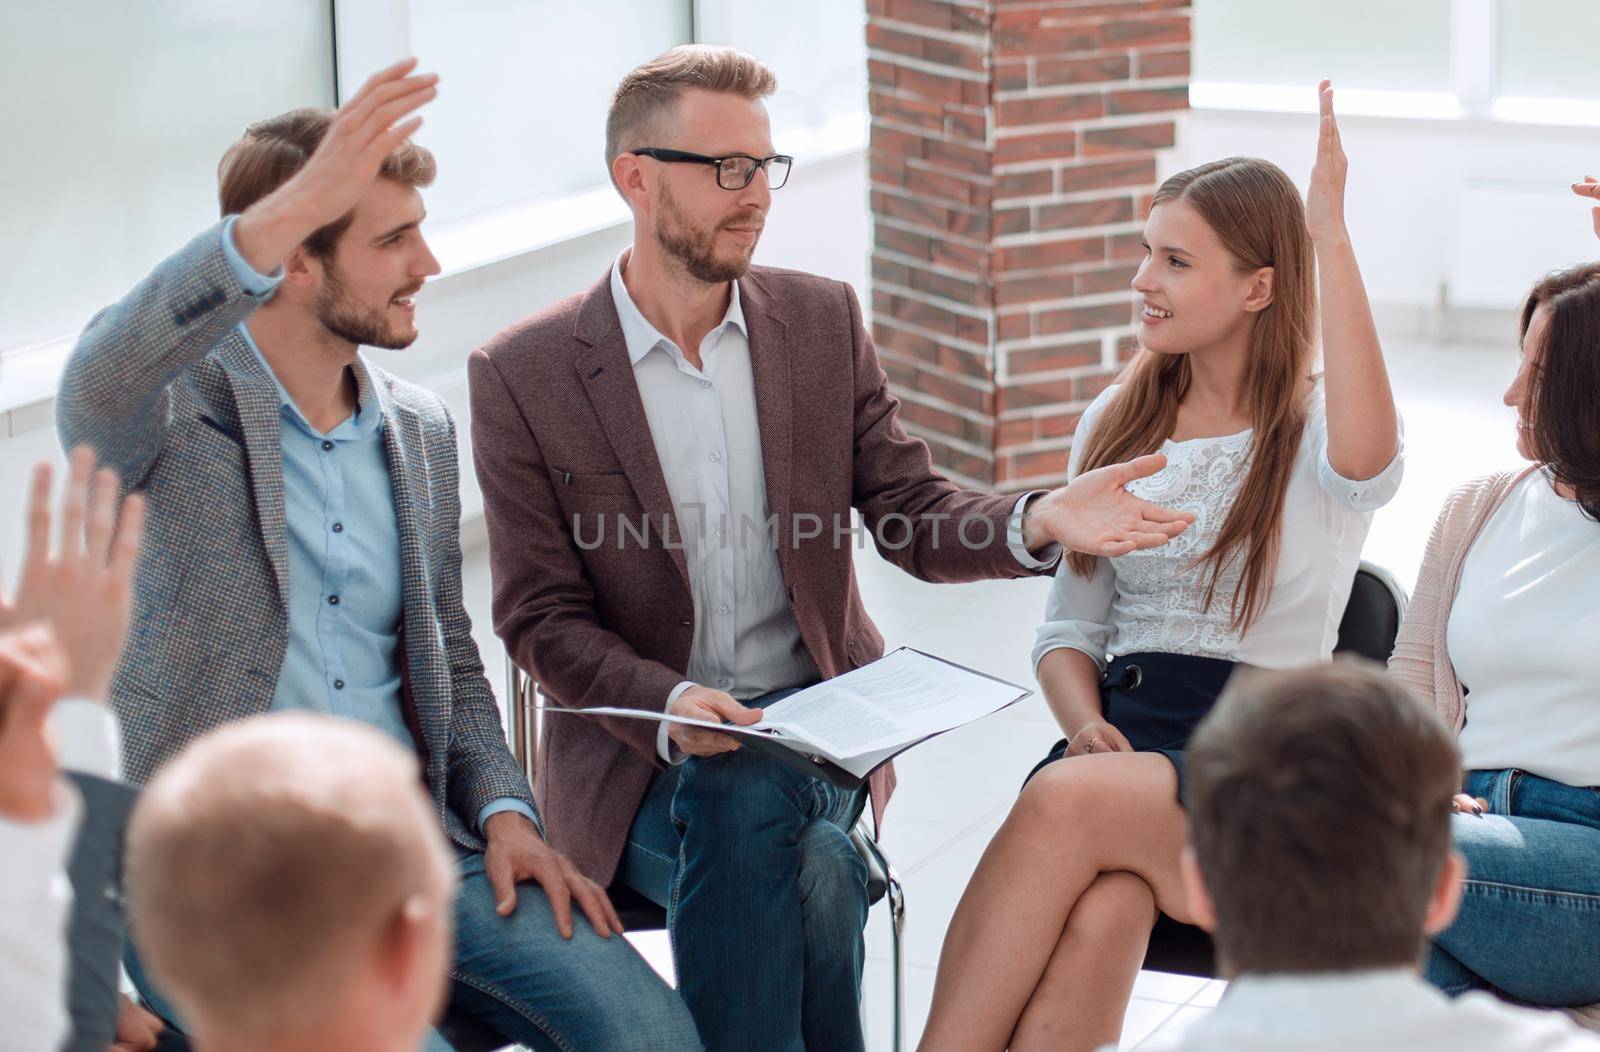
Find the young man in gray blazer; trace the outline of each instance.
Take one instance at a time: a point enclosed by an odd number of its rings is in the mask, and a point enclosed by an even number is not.
[[[513,1039],[536,1048],[672,1049],[699,1047],[682,1002],[628,945],[604,892],[547,844],[526,780],[508,749],[462,603],[456,429],[440,398],[389,376],[359,355],[361,345],[401,350],[416,338],[413,295],[440,269],[418,230],[435,161],[407,138],[421,121],[411,114],[435,95],[435,77],[415,74],[410,59],[376,75],[336,113],[302,109],[255,124],[225,155],[219,174],[223,221],[200,235],[89,324],[67,367],[56,408],[64,445],[90,444],[148,499],[150,518],[129,643],[109,693],[125,738],[124,776],[142,783],[189,741],[217,724],[276,709],[308,709],[366,722],[416,751],[438,816],[459,857],[453,1004]],[[518,894],[518,882],[542,884],[544,894]]]
[[[571,707],[620,706],[747,724],[786,693],[871,662],[884,651],[854,582],[849,526],[855,508],[888,559],[927,581],[1022,577],[1052,567],[1060,544],[1108,556],[1163,542],[1185,526],[1177,514],[1134,499],[1121,486],[1162,466],[1159,456],[1086,474],[1061,490],[1019,498],[962,490],[933,470],[926,445],[906,434],[850,286],[813,275],[749,265],[788,158],[776,154],[763,101],[777,87],[770,68],[732,48],[678,47],[624,77],[609,111],[606,152],[612,179],[634,213],[634,244],[591,289],[510,327],[470,359],[474,452],[489,524],[497,632],[555,702]],[[546,720],[538,786],[553,841],[596,881],[620,879],[668,908],[681,990],[710,1049],[850,1052],[864,1045],[857,1007],[864,957],[865,871],[847,836],[865,797],[764,759],[723,734],[631,719],[598,720],[562,715]],[[895,781],[887,765],[870,780],[878,818]]]

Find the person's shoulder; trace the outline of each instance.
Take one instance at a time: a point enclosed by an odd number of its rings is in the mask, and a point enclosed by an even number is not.
[[[770,309],[792,318],[810,315],[842,315],[853,292],[848,282],[804,271],[766,266],[753,266],[744,277],[745,309]]]
[[[749,267],[745,280],[750,283],[774,292],[805,292],[837,295],[848,283],[838,279],[800,270],[762,265]]]
[[[1447,497],[1439,513],[1440,523],[1459,524],[1462,529],[1495,507],[1517,482],[1526,476],[1532,469],[1514,469],[1494,472],[1471,479],[1456,486]]]
[[[1094,422],[1115,400],[1123,389],[1123,384],[1112,382],[1092,399],[1081,413],[1075,434],[1079,436],[1085,435]]]
[[[576,339],[579,320],[598,288],[589,288],[573,294],[513,322],[488,340],[473,354],[474,358],[484,357],[499,364],[510,358],[522,359],[530,356],[543,357],[564,347],[579,348],[588,346]],[[612,312],[614,322],[615,310],[613,305]]]
[[[374,386],[380,389],[385,400],[391,408],[402,408],[413,413],[425,421],[449,424],[451,416],[447,403],[439,394],[423,386],[403,379],[363,357],[363,363]]]
[[[1600,1052],[1600,1038],[1585,1031],[1560,1011],[1511,1005],[1483,992],[1473,990],[1451,1001],[1451,1011],[1463,1025],[1482,1035],[1486,1043],[1482,1047],[1506,1052]]]

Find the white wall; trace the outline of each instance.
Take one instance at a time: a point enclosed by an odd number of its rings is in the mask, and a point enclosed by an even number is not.
[[[380,365],[409,380],[427,385],[446,399],[457,416],[464,447],[469,427],[465,363],[469,353],[505,326],[597,281],[631,238],[631,228],[624,223],[542,249],[444,277],[430,284],[419,297],[420,340],[405,352],[369,352]],[[864,151],[856,150],[834,158],[798,166],[789,185],[776,193],[757,262],[807,270],[851,282],[865,303],[870,234]],[[62,463],[49,403],[9,413],[11,435],[0,426],[0,575],[10,581],[22,546],[21,500],[32,464],[43,457]],[[463,510],[470,537],[481,514],[481,499],[466,448],[462,448]]]

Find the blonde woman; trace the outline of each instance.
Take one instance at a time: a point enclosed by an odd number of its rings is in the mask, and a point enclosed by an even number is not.
[[[1034,653],[1038,679],[1066,737],[1037,769],[981,861],[951,923],[941,959],[923,1049],[1088,1049],[1115,1042],[1157,911],[1188,921],[1178,862],[1185,840],[1181,764],[1187,739],[1237,664],[1291,667],[1329,658],[1372,512],[1393,496],[1401,475],[1401,439],[1390,386],[1342,211],[1346,168],[1327,82],[1322,82],[1319,149],[1305,206],[1289,177],[1269,162],[1241,157],[1214,162],[1175,175],[1157,190],[1145,229],[1147,255],[1132,284],[1143,297],[1138,353],[1121,379],[1085,410],[1069,464],[1069,476],[1140,453],[1164,452],[1168,468],[1129,489],[1196,516],[1195,524],[1165,548],[1109,559],[1072,555],[1059,570]],[[1313,374],[1320,296],[1324,374]]]

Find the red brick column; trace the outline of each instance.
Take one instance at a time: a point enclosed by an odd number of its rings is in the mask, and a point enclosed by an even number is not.
[[[867,0],[871,129],[871,201],[875,231],[872,272],[873,334],[908,428],[928,442],[941,469],[966,484],[1009,490],[1060,483],[1078,414],[1115,374],[1131,343],[1134,296],[1127,286],[1140,259],[1141,218],[1155,184],[1157,152],[1174,144],[1174,111],[1187,107],[1190,27],[1189,0]]]

